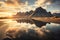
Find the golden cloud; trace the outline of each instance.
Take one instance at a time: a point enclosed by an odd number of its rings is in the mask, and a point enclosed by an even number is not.
[[[9,12],[7,11],[12,12],[14,12],[14,16],[17,12],[21,11],[19,12],[24,12],[32,10],[35,10],[35,8],[40,7],[40,6],[46,9],[47,9],[47,5],[50,5],[51,3],[49,0],[47,3],[47,0],[40,0],[34,1],[36,2],[32,5],[29,5],[28,1],[23,2],[25,3],[20,2],[20,0],[6,0],[4,1],[0,1],[0,12]]]

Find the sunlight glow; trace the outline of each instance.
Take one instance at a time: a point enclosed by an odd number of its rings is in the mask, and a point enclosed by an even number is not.
[[[15,14],[14,13],[6,12],[0,12],[0,17],[11,17]]]

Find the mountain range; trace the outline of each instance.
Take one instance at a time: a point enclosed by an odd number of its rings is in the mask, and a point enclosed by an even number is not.
[[[34,10],[35,11],[31,10],[26,12],[18,12],[17,15],[22,16],[30,16],[31,15],[33,17],[51,17],[55,16],[60,17],[60,13],[54,13],[52,14],[51,12],[47,12],[46,10],[41,7],[39,7]]]

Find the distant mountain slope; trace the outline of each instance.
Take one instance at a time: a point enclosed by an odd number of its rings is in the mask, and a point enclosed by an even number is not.
[[[60,13],[53,13],[53,16],[60,17]]]

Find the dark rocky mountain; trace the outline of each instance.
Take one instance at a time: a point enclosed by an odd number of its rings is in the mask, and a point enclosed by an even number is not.
[[[53,16],[60,17],[60,13],[53,13]]]
[[[44,9],[41,7],[40,7],[36,8],[36,10],[34,12],[33,16],[40,17],[51,17],[52,16],[51,12],[48,12]]]
[[[28,12],[26,12],[26,16],[27,14],[28,16],[32,14],[34,11],[32,10]]]

